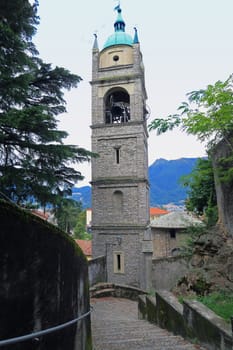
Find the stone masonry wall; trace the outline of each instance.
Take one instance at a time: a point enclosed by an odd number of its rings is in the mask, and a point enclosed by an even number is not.
[[[189,270],[189,265],[190,257],[176,256],[178,257],[173,257],[157,259],[152,259],[152,274],[151,272],[152,280],[152,288],[156,290],[162,289],[169,290],[176,286],[177,281],[186,274]]]
[[[166,290],[161,290],[155,292],[155,297],[147,296],[139,296],[138,313],[140,319],[147,319],[149,322],[154,323],[161,327],[166,329],[176,335],[178,334],[185,338],[192,340],[201,345],[206,349],[211,350],[232,350],[233,342],[231,326],[224,321],[224,320],[198,301],[192,300],[184,300],[183,305],[179,303],[176,297],[171,293]]]
[[[144,78],[144,72],[142,68],[142,57],[139,44],[132,46],[128,63],[132,62],[132,64],[123,64],[118,66],[105,63],[104,68],[99,68],[99,61],[101,54],[106,55],[111,54],[112,48],[107,49],[102,53],[97,50],[93,50],[92,98],[92,151],[100,155],[92,160],[92,203],[93,213],[92,222],[93,244],[93,258],[105,255],[107,262],[107,281],[141,287],[142,271],[146,269],[148,264],[143,251],[143,241],[149,226],[149,204],[148,161],[147,139],[148,135],[145,117],[145,111],[146,94]],[[124,91],[130,102],[130,121],[126,123],[105,124],[105,99],[111,92]],[[116,269],[116,261],[119,257],[121,267],[120,271]],[[129,48],[124,46],[125,52],[120,54],[126,56],[129,52]],[[119,149],[119,158],[116,162],[116,149]]]
[[[181,230],[176,229],[176,232],[175,237],[171,237],[170,230],[168,229],[154,228],[152,227],[151,231],[152,235],[153,247],[153,258],[160,258],[165,257],[174,256],[178,253],[179,249],[181,249],[187,246],[188,234]]]
[[[141,250],[142,250],[140,237],[142,237],[142,234],[132,232],[130,235],[128,231],[124,234],[124,230],[120,230],[117,232],[112,230],[108,230],[108,234],[104,234],[104,232],[97,232],[98,236],[98,240],[93,240],[95,252],[96,252],[97,256],[104,255],[106,256],[107,270],[107,281],[123,284],[130,285],[137,287],[140,287],[140,262]],[[114,273],[114,252],[122,253],[123,255],[124,273]],[[119,245],[118,241],[119,236],[121,237],[121,241]]]
[[[89,285],[92,286],[97,283],[104,282],[106,282],[107,278],[107,271],[106,262],[106,258],[105,256],[101,256],[99,257],[88,261],[88,269],[89,281]]]
[[[124,174],[124,177],[130,176],[132,178],[147,178],[147,174],[148,170],[146,160],[147,162],[147,146],[144,142],[145,138],[144,129],[143,125],[129,122],[124,124],[125,125],[119,124],[102,125],[102,127],[93,129],[92,146],[92,151],[100,154],[100,157],[94,158],[92,160],[92,180],[98,179],[103,178],[101,179],[116,178]],[[120,161],[121,167],[116,163],[114,151],[115,153],[115,147],[120,147]],[[122,168],[122,164],[124,167],[124,173],[118,171]],[[105,160],[109,166],[106,167]]]
[[[0,323],[0,336],[1,340],[15,337],[50,328],[74,319],[89,311],[89,297],[88,270],[87,261],[77,244],[71,238],[56,227],[29,213],[1,200],[0,205]],[[91,341],[90,318],[89,316],[73,325],[57,332],[42,337],[36,340],[29,340],[9,346],[10,350],[46,350],[50,349],[63,350],[88,350],[92,349]]]

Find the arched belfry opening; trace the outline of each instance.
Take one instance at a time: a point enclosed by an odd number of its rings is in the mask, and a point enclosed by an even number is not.
[[[115,124],[126,123],[131,120],[130,119],[130,97],[127,91],[121,88],[117,89],[115,89],[110,91],[106,96],[105,101],[105,123],[108,124]]]

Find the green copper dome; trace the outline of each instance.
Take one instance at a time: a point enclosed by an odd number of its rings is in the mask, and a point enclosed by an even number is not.
[[[125,23],[122,17],[121,13],[121,9],[119,5],[115,8],[117,10],[118,14],[117,18],[115,24],[114,22],[115,33],[108,37],[107,41],[105,43],[103,48],[105,49],[105,48],[117,45],[127,45],[132,46],[133,44],[133,40],[131,36],[129,34],[125,33]]]
[[[132,46],[133,42],[133,41],[132,37],[124,32],[116,32],[109,37],[105,43],[103,48],[105,48],[116,45],[128,45]]]

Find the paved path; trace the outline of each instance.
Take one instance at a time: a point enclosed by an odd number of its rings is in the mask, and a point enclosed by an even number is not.
[[[108,298],[92,299],[91,304],[94,309],[92,313],[92,326],[93,350],[192,350],[203,349],[196,345],[192,345],[180,337],[179,336],[175,336],[165,330],[158,327],[143,320],[138,320],[137,315],[137,302],[132,301],[125,299],[121,299],[109,297]]]

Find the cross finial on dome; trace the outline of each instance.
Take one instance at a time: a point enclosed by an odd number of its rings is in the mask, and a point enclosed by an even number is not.
[[[114,11],[118,11],[119,13],[119,9],[121,12],[120,4],[120,0],[118,0],[118,6],[117,4],[114,8]]]
[[[117,6],[113,9],[116,10],[118,13],[118,15],[116,20],[114,24],[115,32],[119,32],[117,31],[124,32],[125,30],[125,23],[122,17],[121,13],[122,11],[120,5],[120,1]]]
[[[122,11],[120,5],[120,1],[118,1],[118,5],[113,9],[116,11],[117,11],[117,17],[115,22],[114,25],[115,33],[108,37],[108,38],[104,45],[104,49],[111,46],[120,45],[127,45],[132,46],[133,44],[133,40],[131,36],[125,32],[125,26],[126,26],[121,13]]]

